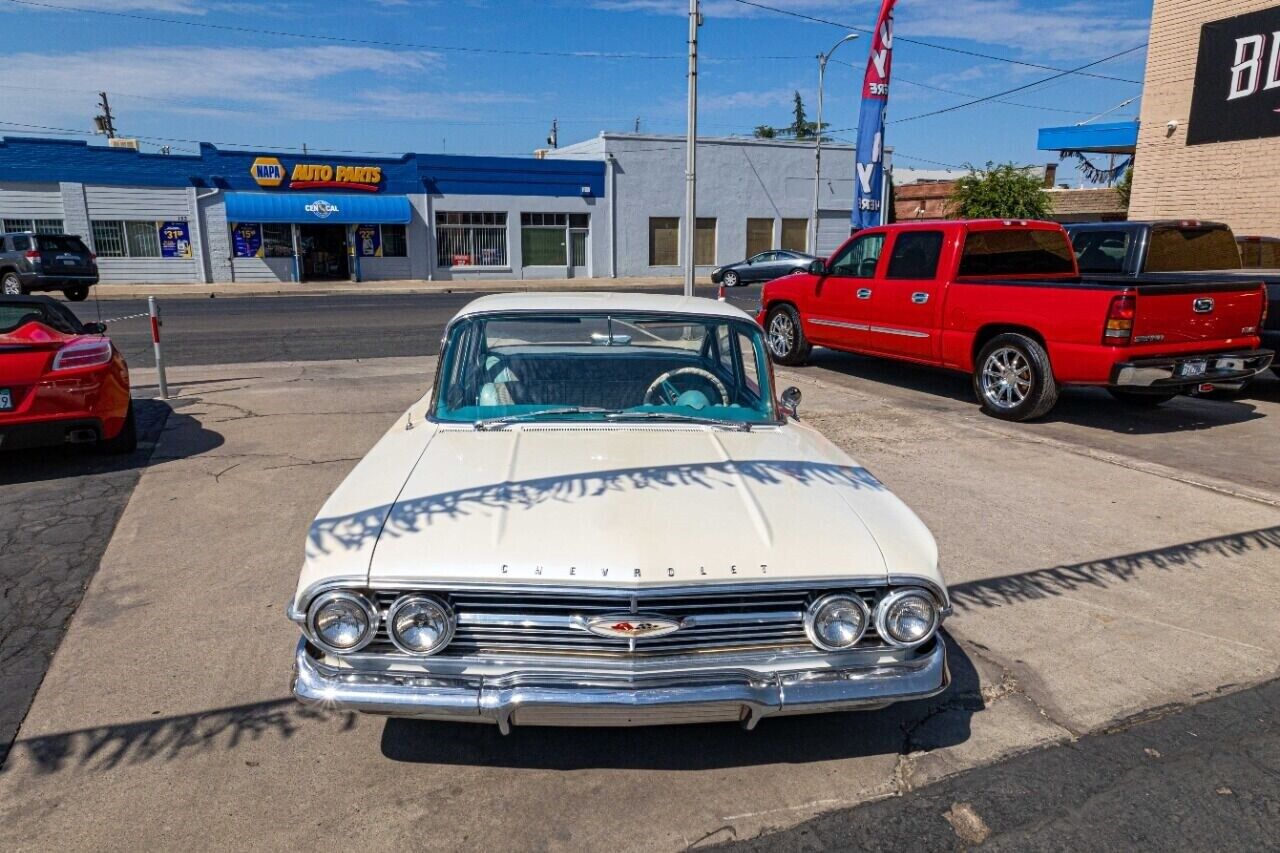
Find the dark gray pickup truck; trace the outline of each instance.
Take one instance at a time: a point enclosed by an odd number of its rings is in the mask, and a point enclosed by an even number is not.
[[[1222,223],[1194,220],[1160,220],[1065,224],[1065,228],[1072,241],[1081,275],[1123,277],[1152,276],[1174,280],[1210,274],[1219,279],[1225,274],[1266,283],[1268,297],[1268,310],[1262,333],[1263,348],[1280,351],[1280,270],[1243,269],[1237,241],[1229,226]],[[1273,371],[1280,375],[1280,366],[1273,365]]]

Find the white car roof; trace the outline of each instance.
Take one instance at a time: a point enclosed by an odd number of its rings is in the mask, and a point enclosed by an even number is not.
[[[721,317],[739,320],[753,320],[746,313],[728,303],[706,298],[656,294],[619,292],[568,292],[562,293],[524,292],[487,295],[474,300],[458,312],[454,320],[477,314],[533,311],[575,314],[604,311],[658,313]]]

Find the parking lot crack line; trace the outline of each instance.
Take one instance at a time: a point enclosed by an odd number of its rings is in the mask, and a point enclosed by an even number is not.
[[[1175,624],[1137,614],[1129,610],[1124,610],[1125,618],[1158,626],[1199,637],[1203,639],[1221,642],[1238,646],[1267,655],[1273,655],[1275,651],[1218,635],[1206,633]],[[1117,613],[1116,609],[1069,596],[1064,595],[1059,597],[1083,607],[1110,613]]]

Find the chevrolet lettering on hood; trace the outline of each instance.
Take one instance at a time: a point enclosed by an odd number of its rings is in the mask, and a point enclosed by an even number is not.
[[[766,716],[872,708],[938,694],[951,683],[940,627],[951,607],[933,538],[921,521],[872,474],[796,416],[799,391],[777,392],[760,325],[731,305],[701,298],[619,294],[498,294],[473,301],[448,324],[434,385],[397,420],[324,504],[310,528],[303,567],[288,613],[302,633],[294,652],[293,692],[300,701],[324,707],[430,720],[490,722],[505,733],[514,725],[623,725],[726,721],[752,728]]]

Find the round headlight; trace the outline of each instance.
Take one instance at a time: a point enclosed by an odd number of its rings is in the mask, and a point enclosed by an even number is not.
[[[378,621],[378,612],[372,603],[362,595],[347,591],[330,591],[316,598],[309,608],[308,623],[313,641],[324,650],[337,654],[351,653],[364,647],[374,638]]]
[[[805,629],[810,641],[820,648],[829,651],[843,651],[854,647],[863,636],[870,621],[870,613],[862,599],[855,595],[837,593],[825,596],[813,602],[805,614]]]
[[[415,594],[401,597],[389,609],[387,619],[389,636],[394,644],[405,653],[419,655],[431,655],[443,649],[451,640],[455,629],[455,621],[452,609],[446,602],[432,596]]]
[[[931,595],[921,590],[901,590],[888,595],[877,608],[877,631],[886,641],[896,646],[916,646],[932,636],[938,625],[938,609]]]

